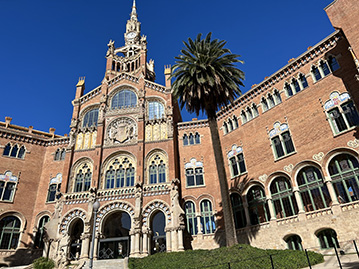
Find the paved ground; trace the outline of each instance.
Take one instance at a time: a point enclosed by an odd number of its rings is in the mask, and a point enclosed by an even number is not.
[[[359,269],[359,259],[357,255],[358,254],[347,254],[343,255],[339,255],[340,259],[342,267],[342,268],[349,269]],[[312,266],[312,268],[317,269],[335,269],[340,268],[339,265],[336,255],[333,256],[324,256],[324,263]],[[308,266],[306,269],[309,268]]]

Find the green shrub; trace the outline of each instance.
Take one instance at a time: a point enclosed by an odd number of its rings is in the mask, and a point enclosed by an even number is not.
[[[299,268],[308,267],[307,259],[304,251],[284,250],[267,250],[255,248],[248,245],[237,245],[227,248],[225,247],[212,250],[189,250],[182,252],[160,253],[140,259],[132,258],[129,259],[129,268],[140,268],[149,269],[153,268],[158,269],[172,269],[202,268],[206,267],[211,269],[218,268],[228,268],[228,262],[231,268],[271,268],[271,255],[275,269],[280,268]],[[322,255],[314,252],[308,252],[309,258],[312,265],[323,262],[324,260]]]
[[[34,269],[51,269],[55,267],[55,264],[53,260],[43,257],[41,257],[37,259],[33,262],[33,265]]]

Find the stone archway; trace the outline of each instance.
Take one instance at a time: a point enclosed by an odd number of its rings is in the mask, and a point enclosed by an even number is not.
[[[167,248],[166,245],[166,234],[165,230],[166,226],[165,216],[163,212],[159,210],[155,212],[154,213],[150,219],[151,241],[150,250],[150,254],[153,254],[162,252],[166,252]]]
[[[82,235],[84,231],[84,223],[82,219],[78,218],[71,223],[69,229],[70,243],[68,253],[68,258],[71,260],[76,260],[80,259],[81,254],[82,242]]]
[[[130,253],[130,238],[131,222],[131,218],[129,214],[124,211],[117,210],[112,212],[103,220],[102,225],[102,235],[99,240],[98,257],[100,259],[115,259],[128,257]]]

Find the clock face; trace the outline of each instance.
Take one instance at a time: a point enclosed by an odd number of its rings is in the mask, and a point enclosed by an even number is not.
[[[136,37],[137,33],[136,35],[136,32],[131,32],[127,34],[127,38],[132,39],[135,37]]]

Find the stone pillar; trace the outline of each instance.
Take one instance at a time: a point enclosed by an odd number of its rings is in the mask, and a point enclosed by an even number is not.
[[[199,213],[198,215],[196,215],[197,221],[197,225],[198,233],[196,233],[201,235],[203,234],[201,224],[201,216]]]
[[[178,230],[178,251],[184,251],[183,238],[183,229],[186,227],[182,226],[184,227],[180,227]]]
[[[246,221],[246,225],[247,227],[251,225],[250,217],[249,213],[248,204],[246,200],[244,198],[243,200],[243,206],[245,214]]]
[[[148,247],[149,249],[148,240],[148,232],[149,232],[148,228],[143,228],[142,231],[143,236],[142,239],[143,243],[142,252],[144,255],[148,255],[149,253]]]
[[[272,221],[276,220],[276,215],[273,205],[272,198],[270,195],[268,198],[267,196],[267,201],[270,214],[270,221]]]
[[[171,233],[170,231],[172,242],[172,251],[178,251],[178,239],[177,230],[175,229],[171,229]]]
[[[132,257],[134,255],[135,251],[135,242],[136,244],[135,238],[135,234],[133,230],[130,230],[130,234],[129,232],[130,238],[130,256]]]
[[[87,234],[83,233],[81,236],[81,241],[82,239],[81,246],[81,250],[80,259],[87,259],[89,258],[89,254],[90,240],[91,235],[86,233]]]
[[[140,254],[140,230],[136,230],[135,233],[135,239],[134,252],[136,255]]]
[[[150,256],[152,248],[151,243],[152,237],[152,233],[151,229],[148,233],[148,236],[147,241],[148,239],[147,243],[148,249],[148,253]]]
[[[296,202],[298,206],[299,212],[298,210],[298,214],[305,213],[303,202],[300,195],[299,190],[299,188],[297,187],[293,187],[293,190],[295,197]]]
[[[325,183],[327,187],[332,201],[332,205],[335,206],[333,205],[337,205],[339,204],[336,193],[335,192],[333,185],[332,185],[330,176],[326,176],[325,179]]]
[[[99,251],[98,252],[99,246],[100,235],[101,236],[99,233],[96,233],[94,244],[94,260],[97,260],[98,259],[98,255]]]
[[[171,252],[173,250],[172,247],[171,233],[171,229],[170,228],[166,228],[165,230],[166,234],[166,250],[167,252]]]

